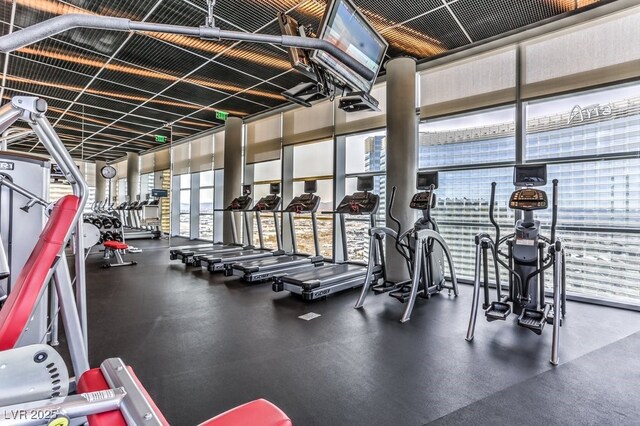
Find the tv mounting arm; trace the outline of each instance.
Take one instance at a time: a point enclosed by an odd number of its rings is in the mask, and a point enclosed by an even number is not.
[[[304,49],[325,51],[366,79],[371,79],[375,76],[372,71],[337,47],[324,40],[297,36],[259,34],[224,30],[211,26],[192,27],[164,24],[133,21],[123,18],[81,14],[65,14],[47,20],[28,27],[0,37],[0,52],[8,53],[69,30],[79,28],[95,29],[107,31],[136,31],[175,34],[215,41],[226,40],[271,44]]]

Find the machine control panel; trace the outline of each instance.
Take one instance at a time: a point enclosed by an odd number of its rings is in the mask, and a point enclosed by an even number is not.
[[[369,215],[374,214],[377,212],[379,205],[379,196],[369,192],[355,192],[354,194],[346,195],[337,207],[336,209],[336,213],[355,215]]]
[[[248,210],[250,206],[252,201],[251,194],[251,185],[243,185],[242,191],[243,195],[234,199],[231,203],[225,210]]]
[[[509,206],[511,209],[528,211],[546,209],[548,208],[548,203],[547,194],[542,190],[531,188],[525,188],[514,191],[510,197]]]
[[[318,208],[320,203],[320,197],[312,193],[306,193],[301,195],[294,198],[285,209],[285,212],[300,213],[311,213],[316,212]]]
[[[275,211],[279,208],[281,201],[281,197],[276,194],[270,194],[270,195],[263,197],[256,202],[253,208],[254,211]]]
[[[414,194],[410,204],[410,208],[418,210],[426,210],[429,208],[429,204],[431,203],[430,207],[435,209],[436,203],[436,196],[433,192],[430,201],[429,199],[430,191],[424,191],[426,192],[421,192]]]

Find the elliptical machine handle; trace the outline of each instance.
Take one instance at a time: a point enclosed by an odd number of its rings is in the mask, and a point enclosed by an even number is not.
[[[489,217],[492,224],[496,230],[496,237],[495,241],[496,247],[499,243],[500,239],[500,229],[498,224],[495,219],[494,214],[495,195],[496,187],[497,186],[496,182],[491,182],[491,192],[489,210]]]
[[[434,194],[435,186],[434,184],[431,184],[429,188],[428,204],[426,212],[426,217],[427,221],[431,224],[434,230],[437,230],[437,226],[433,220],[431,215],[431,211]]]
[[[392,188],[392,192],[390,198],[388,208],[388,215],[391,220],[397,225],[397,236],[401,235],[401,230],[402,226],[399,220],[394,216],[392,211],[394,206],[395,198],[397,190],[397,186],[393,186]]]
[[[557,223],[558,203],[558,181],[559,180],[555,179],[552,181],[553,185],[553,199],[552,214],[551,235],[551,239],[552,245],[556,240],[556,227]]]

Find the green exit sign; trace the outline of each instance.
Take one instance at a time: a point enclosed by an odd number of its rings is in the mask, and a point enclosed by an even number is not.
[[[227,120],[229,114],[228,112],[220,111],[216,111],[216,119],[217,119],[225,121]]]
[[[167,141],[167,137],[162,135],[155,135],[155,141],[161,143],[163,143]]]

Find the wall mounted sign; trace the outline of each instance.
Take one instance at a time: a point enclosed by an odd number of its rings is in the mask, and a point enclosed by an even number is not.
[[[598,104],[593,104],[583,108],[579,105],[575,105],[570,112],[569,117],[567,124],[570,124],[574,122],[580,123],[593,118],[601,116],[608,116],[612,115],[613,111],[611,104],[602,105]]]

